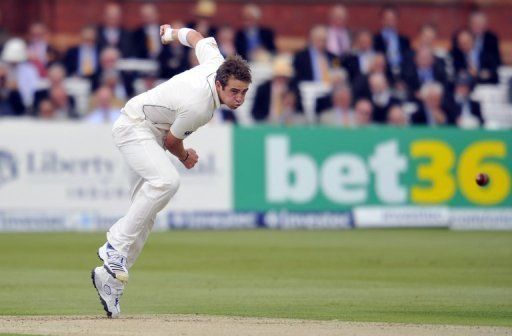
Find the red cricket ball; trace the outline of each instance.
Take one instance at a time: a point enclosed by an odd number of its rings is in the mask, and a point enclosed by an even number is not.
[[[487,174],[483,173],[479,173],[476,177],[476,183],[480,186],[484,186],[488,184],[489,182],[489,176]]]

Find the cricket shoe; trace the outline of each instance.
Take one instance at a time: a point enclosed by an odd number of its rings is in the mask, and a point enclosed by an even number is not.
[[[109,318],[118,318],[121,312],[120,307],[120,299],[123,293],[124,284],[109,274],[104,266],[100,266],[92,269],[91,276],[92,282],[98,293],[101,303]]]
[[[99,248],[97,253],[100,260],[103,260],[105,268],[112,276],[125,284],[128,282],[129,276],[128,271],[126,265],[126,257],[120,253],[113,247],[107,241],[104,245]]]

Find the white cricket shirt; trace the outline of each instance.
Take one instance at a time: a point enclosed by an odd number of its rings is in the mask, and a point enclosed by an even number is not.
[[[215,86],[216,72],[224,60],[213,37],[201,39],[196,45],[195,52],[200,64],[193,68],[175,76],[163,83],[148,91],[136,96],[129,100],[124,108],[124,113],[134,120],[148,120],[161,129],[169,129],[174,136],[180,139],[184,139],[201,126],[205,125],[213,116],[214,111],[220,107],[220,101]]]

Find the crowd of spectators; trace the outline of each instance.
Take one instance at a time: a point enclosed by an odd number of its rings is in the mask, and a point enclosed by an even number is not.
[[[272,27],[261,26],[262,11],[256,4],[245,5],[241,13],[244,23],[240,30],[228,25],[216,27],[213,23],[217,8],[213,0],[201,0],[195,5],[195,22],[170,22],[175,28],[187,26],[194,28],[206,36],[215,36],[222,54],[226,56],[238,53],[251,62],[271,64],[272,78],[253,87],[254,95],[249,115],[255,123],[293,124],[314,123],[350,127],[376,124],[409,125],[457,125],[463,127],[477,127],[485,123],[479,103],[471,99],[471,91],[480,83],[494,84],[498,82],[498,68],[501,64],[498,36],[487,28],[487,17],[478,10],[469,15],[467,26],[454,33],[450,48],[442,48],[434,25],[425,22],[416,36],[405,36],[400,33],[398,9],[386,6],[381,12],[381,28],[375,32],[365,29],[349,30],[349,11],[342,5],[332,6],[324,25],[317,25],[311,28],[305,48],[290,55],[279,53],[276,47],[276,37]],[[147,3],[140,6],[140,26],[132,32],[124,28],[121,7],[114,3],[107,3],[100,24],[83,26],[79,43],[63,53],[51,45],[49,28],[42,22],[32,23],[25,38],[12,37],[0,26],[0,116],[29,116],[47,119],[80,119],[94,123],[111,123],[119,114],[120,109],[130,97],[197,64],[194,52],[177,41],[165,46],[160,43],[159,27],[162,22],[155,4]],[[65,78],[81,78],[89,81],[92,92],[87,113],[79,112],[74,98],[66,89]],[[316,100],[313,119],[305,117],[300,87],[304,81],[321,83],[330,89],[326,95]],[[122,58],[153,60],[157,66],[154,70],[143,73],[121,69],[118,65]],[[214,118],[215,122],[237,122],[237,112],[222,109]]]

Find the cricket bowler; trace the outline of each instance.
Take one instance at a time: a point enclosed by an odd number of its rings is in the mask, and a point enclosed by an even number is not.
[[[120,116],[113,126],[112,132],[114,141],[133,173],[131,195],[131,204],[125,216],[118,220],[107,232],[107,242],[97,250],[98,255],[104,264],[93,269],[91,277],[108,317],[115,318],[120,317],[120,300],[125,285],[129,278],[129,270],[141,252],[154,223],[157,213],[163,209],[177,191],[180,183],[179,174],[166,153],[166,149],[179,159],[187,169],[193,168],[198,161],[198,155],[194,149],[184,147],[183,140],[211,119],[215,110],[223,104],[234,110],[243,104],[251,79],[250,67],[239,55],[223,58],[213,37],[205,38],[195,30],[187,28],[172,29],[170,25],[161,25],[160,34],[164,45],[176,39],[182,44],[195,50],[199,65],[176,76],[150,90],[132,98],[125,105]]]

